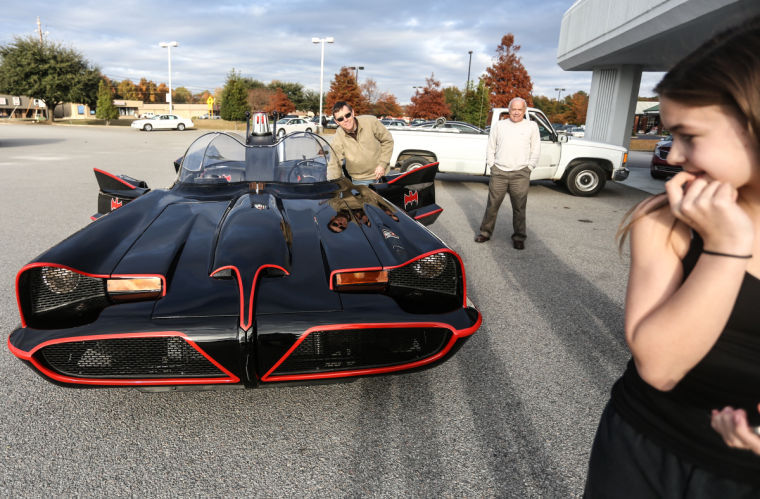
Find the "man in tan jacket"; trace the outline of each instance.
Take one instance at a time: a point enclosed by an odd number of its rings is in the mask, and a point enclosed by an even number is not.
[[[354,184],[367,185],[376,182],[388,172],[390,159],[393,149],[393,138],[386,128],[376,117],[367,115],[355,116],[353,109],[347,102],[339,101],[333,107],[333,116],[339,126],[331,144],[334,154],[331,155],[326,173],[329,181],[343,176],[341,166],[344,159],[346,163],[346,169]]]

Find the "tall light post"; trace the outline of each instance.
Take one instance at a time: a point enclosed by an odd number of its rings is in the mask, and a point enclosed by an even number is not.
[[[320,83],[319,106],[319,121],[317,126],[320,128],[322,127],[322,123],[323,111],[322,107],[323,101],[323,84],[324,62],[324,51],[325,43],[334,43],[334,37],[327,37],[323,38],[313,37],[312,39],[312,43],[317,44],[321,44],[321,52],[320,75]]]
[[[558,92],[557,102],[559,102],[560,98],[560,96],[561,92],[567,90],[564,88],[560,88],[556,87],[554,90]]]
[[[470,90],[469,89],[470,77],[471,64],[472,54],[473,51],[469,50],[471,51],[468,51],[469,57],[468,69],[467,78],[466,91]]]
[[[172,113],[172,87],[171,54],[171,47],[178,47],[178,41],[172,41],[170,42],[160,42],[159,44],[160,46],[168,49],[168,75],[169,73],[168,83],[169,91],[167,97],[167,101],[169,105],[169,112]]]
[[[355,70],[355,80],[358,86],[358,74],[359,70],[363,70],[365,69],[364,66],[354,66],[346,68],[350,70]]]

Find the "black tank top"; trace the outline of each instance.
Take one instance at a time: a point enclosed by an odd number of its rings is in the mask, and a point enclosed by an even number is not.
[[[710,426],[710,410],[730,406],[747,411],[751,425],[760,426],[760,415],[757,408],[760,401],[760,279],[746,273],[728,322],[716,343],[708,353],[671,391],[665,392],[653,388],[640,378],[632,359],[628,364],[625,372],[612,388],[612,403],[621,416],[637,430],[684,460],[721,476],[760,485],[760,457],[748,451],[729,448]],[[693,269],[702,251],[702,239],[694,232],[688,253],[683,259],[684,281]]]

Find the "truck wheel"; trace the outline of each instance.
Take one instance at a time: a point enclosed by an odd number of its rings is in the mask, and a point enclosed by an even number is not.
[[[149,124],[145,124],[143,128],[144,131],[148,131],[148,132],[152,130],[152,126]]]
[[[601,167],[594,163],[584,163],[574,166],[567,175],[565,183],[571,194],[578,196],[587,197],[596,195],[604,186],[606,182],[605,173]]]
[[[402,173],[405,172],[420,168],[421,167],[430,163],[426,158],[417,156],[413,156],[406,159],[401,163],[400,170]]]

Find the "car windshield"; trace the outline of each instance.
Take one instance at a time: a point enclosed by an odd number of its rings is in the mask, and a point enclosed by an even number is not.
[[[328,143],[320,136],[305,132],[291,134],[273,144],[259,145],[247,145],[242,137],[222,132],[212,132],[204,135],[195,140],[188,149],[182,161],[179,173],[179,182],[187,184],[222,184],[238,182],[314,183],[326,181],[326,168],[332,151]]]

